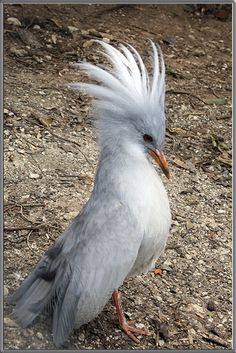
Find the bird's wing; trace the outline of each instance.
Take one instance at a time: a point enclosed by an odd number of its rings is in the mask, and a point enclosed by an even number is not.
[[[75,325],[79,326],[95,318],[109,299],[113,291],[121,285],[135,262],[142,239],[142,234],[129,208],[111,197],[104,200],[91,198],[82,211],[67,229],[49,249],[36,267],[10,299],[10,303],[16,303],[15,313],[18,320],[23,326],[27,326],[47,307],[53,310],[53,331],[54,341],[57,346],[61,345],[69,335]]]
[[[89,208],[83,211],[78,221],[75,221],[72,227],[73,234],[80,233],[80,239],[77,244],[71,249],[66,257],[70,262],[72,270],[72,275],[65,295],[63,301],[58,309],[54,312],[53,327],[54,340],[58,341],[65,337],[65,333],[68,335],[69,321],[65,319],[70,317],[69,312],[77,310],[75,321],[77,327],[95,318],[102,309],[111,296],[113,291],[121,285],[131,269],[136,259],[142,239],[142,235],[135,220],[128,207],[126,207],[118,201],[113,200],[102,207],[100,202],[91,203]],[[68,237],[64,248],[66,249],[69,239]],[[76,303],[77,308],[73,307]]]

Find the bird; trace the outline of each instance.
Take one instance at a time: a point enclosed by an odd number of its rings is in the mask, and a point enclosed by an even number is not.
[[[46,312],[52,316],[52,326],[53,340],[56,347],[61,347],[69,337],[73,330],[95,319],[109,300],[113,297],[120,327],[133,341],[138,342],[137,334],[151,334],[128,324],[124,315],[119,293],[119,288],[127,278],[147,273],[155,267],[155,262],[163,252],[169,235],[171,224],[171,214],[168,195],[161,177],[152,163],[152,157],[166,176],[170,177],[168,163],[164,154],[165,138],[165,65],[162,51],[159,45],[150,40],[152,70],[148,73],[147,66],[136,49],[128,44],[111,45],[101,40],[96,40],[106,64],[94,64],[83,61],[75,64],[90,77],[90,83],[76,82],[69,84],[70,88],[86,94],[92,97],[96,128],[100,151],[95,177],[94,185],[90,198],[70,224],[48,249],[16,291],[9,297],[9,303],[14,305],[14,315],[22,327],[29,327],[41,313]]]

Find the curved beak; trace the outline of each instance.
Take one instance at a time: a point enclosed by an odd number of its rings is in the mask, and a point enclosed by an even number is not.
[[[168,179],[170,178],[170,174],[168,166],[168,163],[163,153],[164,152],[162,152],[158,150],[150,150],[149,153],[152,157],[158,164],[164,173],[165,175]]]

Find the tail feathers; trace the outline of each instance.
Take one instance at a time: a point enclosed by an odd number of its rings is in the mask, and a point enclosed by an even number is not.
[[[25,294],[20,300],[16,302],[15,313],[17,320],[21,325],[22,327],[26,327],[30,325],[43,310],[46,306],[48,301],[51,288],[51,284],[41,279],[36,279],[35,281]]]
[[[11,304],[16,304],[24,295],[27,290],[32,286],[36,279],[34,272],[32,272],[23,282],[19,288],[11,295],[8,298],[8,303]]]
[[[58,297],[57,303],[55,306],[53,316],[53,337],[55,345],[59,347],[62,345],[73,329],[75,323],[76,313],[78,305],[79,298],[78,291],[78,279],[76,280],[73,279],[71,268],[69,264],[66,264],[64,271],[64,279],[63,286],[61,286],[60,291]]]
[[[78,283],[79,279],[74,275],[73,277],[73,267],[70,260],[63,256],[58,256],[52,260],[47,256],[45,256],[26,279],[15,293],[8,300],[10,304],[15,304],[15,310],[14,312],[16,319],[22,327],[28,327],[43,311],[52,312],[53,314],[53,338],[57,347],[61,346],[67,338],[73,329],[74,325],[79,298]]]

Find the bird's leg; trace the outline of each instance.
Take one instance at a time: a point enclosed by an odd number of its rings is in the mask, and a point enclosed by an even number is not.
[[[129,325],[128,324],[125,318],[121,304],[119,300],[119,293],[117,289],[113,292],[113,298],[116,309],[119,322],[120,325],[123,330],[127,335],[129,337],[134,341],[137,343],[139,343],[139,339],[132,334],[132,332],[145,335],[150,335],[150,333],[146,331],[138,329]]]

